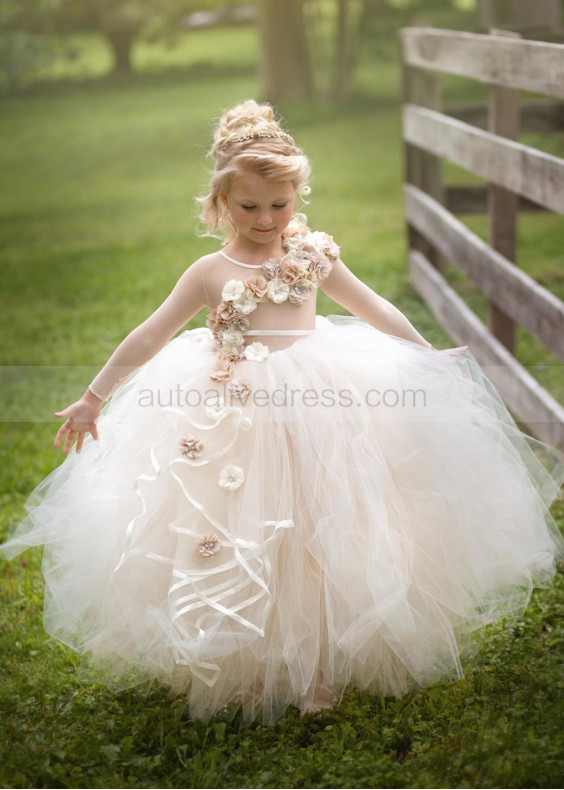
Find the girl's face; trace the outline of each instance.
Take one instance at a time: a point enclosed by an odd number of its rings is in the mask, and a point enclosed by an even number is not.
[[[296,192],[292,181],[269,181],[257,173],[245,172],[233,178],[229,191],[221,196],[228,209],[239,236],[256,245],[268,244],[275,241],[288,224],[296,207]]]

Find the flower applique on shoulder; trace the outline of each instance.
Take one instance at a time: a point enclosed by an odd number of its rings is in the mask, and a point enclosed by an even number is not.
[[[231,378],[235,363],[243,359],[261,361],[268,356],[268,348],[260,343],[253,343],[246,348],[244,332],[251,325],[247,316],[261,303],[268,301],[278,304],[285,302],[299,306],[309,299],[320,281],[329,276],[334,263],[340,255],[340,249],[331,236],[324,232],[308,230],[303,215],[298,214],[289,224],[282,235],[282,243],[285,255],[267,260],[256,273],[244,280],[233,279],[226,282],[222,290],[222,302],[208,314],[206,323],[212,332],[218,361],[209,377],[215,381],[223,381]]]

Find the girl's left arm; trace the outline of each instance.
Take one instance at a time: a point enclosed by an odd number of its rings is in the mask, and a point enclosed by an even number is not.
[[[368,286],[352,273],[340,258],[334,262],[329,276],[320,282],[319,286],[329,297],[365,322],[384,332],[419,344],[429,348],[434,348],[429,342],[425,340],[400,310],[387,300],[377,294]]]

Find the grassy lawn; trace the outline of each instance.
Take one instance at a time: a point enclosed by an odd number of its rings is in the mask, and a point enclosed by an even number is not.
[[[159,305],[191,260],[218,247],[215,240],[197,238],[195,197],[205,186],[211,120],[225,107],[256,94],[257,43],[250,30],[199,32],[189,50],[169,53],[145,46],[135,53],[145,73],[128,79],[81,82],[60,63],[52,74],[76,80],[31,91],[27,96],[1,99],[0,121],[2,306],[3,426],[0,448],[1,536],[24,515],[23,505],[32,488],[65,457],[51,446],[59,422],[50,415],[78,397],[121,339]],[[32,548],[23,558],[1,565],[0,649],[4,680],[1,685],[0,784],[13,787],[558,787],[564,767],[563,705],[564,575],[560,572],[552,589],[535,591],[527,614],[487,629],[461,683],[441,683],[399,700],[369,697],[350,687],[340,707],[317,718],[301,718],[292,707],[278,724],[269,728],[216,718],[208,725],[188,720],[182,698],[169,699],[165,690],[136,688],[115,695],[80,676],[76,655],[44,634],[41,622],[42,597],[41,550]],[[375,290],[396,304],[436,347],[453,345],[407,281],[401,187],[398,98],[399,75],[395,65],[362,62],[357,83],[364,97],[343,108],[291,106],[280,108],[291,131],[311,157],[314,169],[311,201],[306,210],[312,227],[333,233],[349,266]],[[561,217],[528,216],[520,223],[520,265],[563,298]],[[558,397],[563,395],[562,366],[524,332],[519,333],[518,355]],[[104,44],[90,37],[85,40],[84,74],[104,74]],[[463,277],[453,270],[448,277],[480,315],[486,315],[483,300]],[[346,312],[320,293],[318,313]],[[562,136],[537,142],[564,156]],[[451,100],[473,96],[452,83],[446,92]],[[486,219],[472,216],[465,221],[485,236]],[[564,526],[564,501],[552,510]],[[465,175],[446,168],[450,180],[462,180]],[[188,326],[204,325],[204,310]]]

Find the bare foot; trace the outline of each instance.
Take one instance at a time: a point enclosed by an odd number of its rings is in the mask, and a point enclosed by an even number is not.
[[[263,685],[262,681],[257,679],[253,681],[253,682],[249,690],[236,695],[233,700],[236,704],[244,704],[250,701],[256,695],[262,690]]]
[[[325,688],[319,688],[315,690],[313,700],[305,700],[300,707],[300,713],[302,716],[309,713],[313,713],[328,709],[333,707],[337,699]]]

